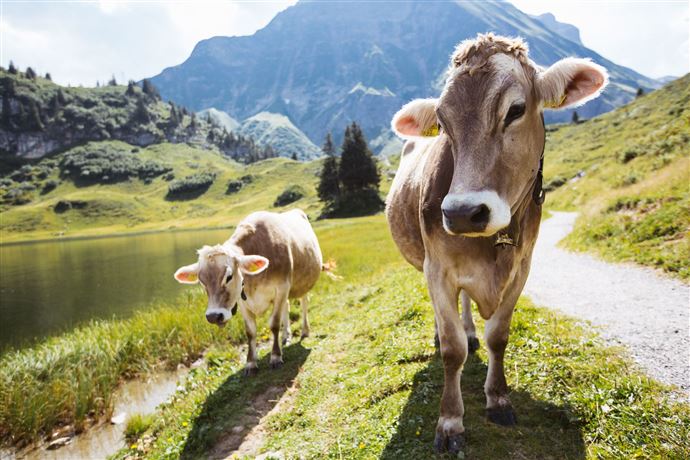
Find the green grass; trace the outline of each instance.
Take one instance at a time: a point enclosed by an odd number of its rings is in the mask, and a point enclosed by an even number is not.
[[[143,414],[132,414],[127,420],[124,432],[125,439],[129,441],[137,439],[148,429],[152,426],[155,420],[155,416],[152,414],[141,415]]]
[[[563,242],[568,248],[584,251],[595,251],[606,259],[631,261],[659,268],[682,279],[690,278],[690,190],[688,180],[690,172],[690,75],[686,75],[661,89],[644,96],[619,109],[577,125],[560,125],[547,134],[545,169],[545,184],[553,184],[555,190],[547,194],[546,204],[551,209],[581,212],[573,233]]]
[[[231,349],[215,347],[205,358],[208,366],[193,369],[183,388],[158,409],[153,425],[133,444],[117,453],[114,458],[202,458],[223,453],[219,446],[232,445],[228,434],[239,424],[248,432],[254,425],[252,403],[269,390],[275,400],[293,387],[280,411],[269,417],[260,452],[281,452],[285,458],[375,458],[416,459],[430,457],[442,383],[442,363],[433,346],[433,315],[423,277],[401,261],[392,244],[381,215],[370,218],[322,222],[316,228],[326,255],[337,260],[342,281],[321,280],[312,294],[311,308],[312,338],[285,348],[285,366],[277,372],[269,369],[266,353],[261,355],[259,376],[247,379],[241,375],[241,364]],[[462,378],[467,434],[466,458],[687,458],[690,454],[690,406],[671,402],[669,389],[643,376],[620,350],[605,346],[589,326],[536,306],[521,298],[513,321],[506,361],[507,376],[519,423],[515,428],[498,427],[485,421],[483,388],[487,359],[483,348],[466,362]],[[300,323],[294,317],[293,329]]]
[[[113,391],[123,379],[134,377],[162,367],[175,368],[178,363],[190,363],[212,344],[230,345],[238,342],[245,332],[236,325],[221,331],[208,327],[202,313],[205,309],[205,299],[200,295],[192,295],[186,300],[180,300],[176,305],[162,306],[141,312],[126,320],[94,322],[30,348],[11,351],[0,357],[0,439],[7,444],[21,444],[36,439],[58,425],[74,424],[78,432],[90,421],[111,413]]]

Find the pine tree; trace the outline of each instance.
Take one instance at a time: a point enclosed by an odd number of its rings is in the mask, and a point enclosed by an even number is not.
[[[11,60],[9,64],[8,71],[9,73],[14,75],[18,74],[18,70],[17,69],[12,61]]]
[[[644,89],[640,87],[637,91],[636,94],[636,98],[638,98],[644,95]]]
[[[338,175],[338,159],[335,153],[335,149],[332,140],[332,136],[328,132],[322,150],[326,157],[320,174],[320,178],[317,190],[318,195],[320,200],[327,203],[333,202],[340,195],[340,187]]]
[[[52,81],[52,77],[50,73],[46,73],[45,75],[45,79],[51,81]]]
[[[25,74],[27,78],[32,79],[30,80],[35,80],[37,76],[35,72],[31,67],[27,67]]]
[[[137,100],[136,108],[133,114],[133,117],[135,121],[145,124],[151,122],[151,116],[149,112],[146,104],[143,98]]]
[[[579,123],[580,118],[579,117],[578,113],[575,111],[573,111],[572,118],[572,123],[575,124]]]
[[[133,96],[136,94],[135,87],[136,86],[134,81],[133,80],[129,80],[125,94],[128,96]]]
[[[32,128],[40,130],[44,130],[44,126],[42,121],[39,107],[35,100],[31,99],[29,103],[29,121]]]
[[[117,86],[117,82],[115,77],[113,74],[111,78],[108,82],[108,85],[111,86]]]
[[[142,83],[142,87],[144,94],[154,99],[160,99],[160,95],[157,88],[147,79],[144,79]]]
[[[339,178],[342,184],[344,191],[357,191],[367,189],[378,189],[380,178],[375,161],[362,132],[360,127],[354,122],[346,129],[345,137],[343,141],[341,158],[339,172]]]

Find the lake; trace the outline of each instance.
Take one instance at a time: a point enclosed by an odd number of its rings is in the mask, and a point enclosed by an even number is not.
[[[222,243],[231,235],[232,229],[150,233],[141,235],[19,244],[0,247],[0,350],[12,346],[26,345],[44,337],[62,332],[95,318],[123,318],[156,302],[173,300],[185,292],[192,292],[200,288],[177,284],[172,275],[179,266],[193,263],[196,259],[196,249],[205,244]]]

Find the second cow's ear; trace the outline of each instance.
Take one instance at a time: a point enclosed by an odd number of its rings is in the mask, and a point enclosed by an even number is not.
[[[391,125],[394,132],[399,136],[405,139],[416,137],[432,137],[438,135],[438,124],[435,111],[437,99],[416,99],[404,105],[394,116]]]
[[[269,265],[269,260],[263,256],[255,255],[250,255],[248,256],[242,256],[238,257],[238,265],[240,269],[244,274],[251,275],[256,275],[264,271]]]
[[[175,272],[174,277],[179,283],[186,284],[194,284],[198,283],[198,278],[199,266],[198,262],[190,265],[184,266],[180,268]]]

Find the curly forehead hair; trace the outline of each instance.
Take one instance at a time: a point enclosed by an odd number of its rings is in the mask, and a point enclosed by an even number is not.
[[[518,37],[513,38],[497,36],[492,33],[478,34],[476,38],[465,40],[458,44],[451,58],[451,62],[449,71],[453,71],[457,70],[471,72],[485,66],[491,56],[501,53],[514,56],[525,66],[529,68],[534,66],[528,58],[528,44]]]

